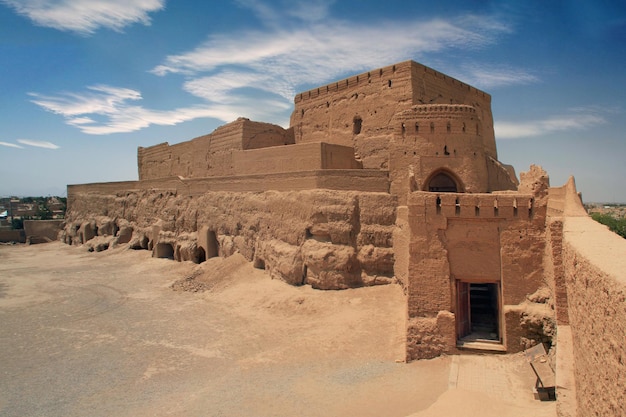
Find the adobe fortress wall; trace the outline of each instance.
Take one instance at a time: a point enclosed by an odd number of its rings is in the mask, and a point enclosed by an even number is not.
[[[389,167],[392,193],[401,194],[405,189],[429,191],[429,183],[435,174],[442,172],[454,178],[459,192],[474,193],[485,193],[504,190],[516,190],[518,184],[512,167],[506,166],[495,159],[485,143],[483,122],[475,107],[462,104],[430,104],[413,106],[396,114],[391,123],[395,131],[389,146]]]
[[[232,154],[245,150],[282,146],[294,143],[292,130],[268,123],[256,122],[244,118],[240,118],[233,122],[217,128],[214,132],[191,140],[172,145],[165,143],[146,148],[138,147],[138,162],[139,180],[146,180],[178,176],[186,178],[197,178],[241,174],[234,165]]]
[[[564,186],[550,189],[549,217],[547,223],[551,231],[547,244],[549,248],[547,260],[551,267],[547,275],[552,283],[559,335],[558,351],[568,352],[557,372],[557,394],[560,398],[558,406],[560,415],[568,416],[613,415],[626,415],[626,378],[626,347],[624,340],[626,329],[626,241],[589,217],[584,209],[573,179],[572,177]]]
[[[294,285],[308,284],[321,289],[338,289],[398,282],[407,295],[406,360],[432,357],[469,348],[517,352],[538,342],[557,343],[557,388],[559,416],[586,415],[625,415],[626,333],[626,242],[588,218],[572,179],[564,187],[550,188],[547,173],[534,166],[517,181],[513,168],[497,161],[489,94],[410,60],[368,72],[296,95],[290,128],[240,119],[190,141],[170,146],[166,143],[138,150],[139,181],[68,185],[68,212],[61,240],[97,251],[117,245],[149,250],[158,257],[201,262],[210,257],[239,253],[272,276]],[[489,321],[476,321],[487,330],[472,341],[471,303],[494,311]],[[480,301],[476,291],[487,291],[487,301]]]
[[[290,125],[293,129],[296,143],[307,141],[321,141],[354,147],[358,160],[362,161],[365,168],[386,169],[389,161],[387,151],[395,127],[391,122],[394,115],[415,105],[436,104],[464,104],[476,108],[476,118],[482,125],[481,132],[484,152],[497,160],[490,95],[444,74],[412,61],[407,61],[377,69],[298,94],[294,99],[295,106]],[[438,130],[439,139],[443,139],[446,130]]]
[[[61,240],[69,244],[80,245],[85,244],[97,251],[116,245],[128,245],[133,248],[151,250],[155,256],[199,263],[212,256],[229,256],[238,251],[256,266],[267,270],[271,276],[294,285],[308,284],[321,289],[339,289],[395,282],[392,238],[397,200],[387,192],[372,192],[320,190],[247,192],[221,191],[187,192],[179,188],[169,188],[166,184],[159,188],[133,188],[130,182],[125,190],[118,183],[115,188],[69,187],[68,202],[71,206]]]
[[[408,197],[406,214],[399,210],[399,216],[405,216],[408,227],[406,238],[411,248],[407,254],[396,254],[406,270],[408,306],[407,359],[429,358],[458,352],[458,318],[462,314],[458,300],[459,283],[492,283],[500,288],[502,347],[506,352],[517,352],[543,341],[544,336],[554,330],[548,318],[553,315],[544,299],[538,302],[532,294],[545,287],[542,262],[545,243],[545,223],[548,184],[546,174],[540,169],[534,166],[529,173],[524,173],[519,192],[483,193],[442,193],[414,191]],[[542,320],[548,320],[544,330]]]

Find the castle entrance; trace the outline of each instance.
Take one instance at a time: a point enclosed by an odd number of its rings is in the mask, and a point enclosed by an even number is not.
[[[433,177],[428,183],[428,191],[433,192],[450,192],[455,193],[459,191],[456,183],[453,178],[444,172],[440,172]]]
[[[457,281],[457,307],[456,311],[457,321],[457,339],[461,342],[501,342],[500,319],[500,287],[499,283],[477,283],[461,281]]]

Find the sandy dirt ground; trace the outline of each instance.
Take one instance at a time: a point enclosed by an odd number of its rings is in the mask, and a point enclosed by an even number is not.
[[[238,255],[225,259],[214,258],[200,265],[151,258],[149,252],[115,249],[94,254],[56,242],[42,245],[0,246],[0,415],[7,416],[363,416],[556,416],[555,404],[535,401],[532,394],[533,374],[521,355],[461,355],[403,364],[405,301],[401,288],[395,285],[340,291],[319,291],[306,287],[295,287],[273,280]],[[192,276],[203,283],[206,292],[173,291],[172,283]]]

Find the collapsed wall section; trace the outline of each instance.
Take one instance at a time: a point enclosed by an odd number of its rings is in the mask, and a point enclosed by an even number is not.
[[[266,269],[271,276],[294,285],[308,284],[321,289],[338,289],[383,284],[394,282],[392,239],[397,201],[387,193],[334,192],[326,190],[308,191],[247,193],[243,192],[209,192],[193,196],[171,190],[158,190],[119,191],[113,194],[72,192],[68,199],[71,203],[62,239],[67,243],[97,245],[108,238],[106,246],[94,247],[96,251],[120,243],[118,236],[124,235],[124,243],[131,247],[152,250],[154,256],[196,261],[215,254],[226,257],[238,251],[256,266]]]

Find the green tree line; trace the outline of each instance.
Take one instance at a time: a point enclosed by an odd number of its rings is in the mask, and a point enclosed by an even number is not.
[[[592,213],[591,216],[594,220],[602,224],[607,226],[610,230],[616,233],[626,239],[626,218],[617,218],[612,216],[608,214],[596,213]]]

